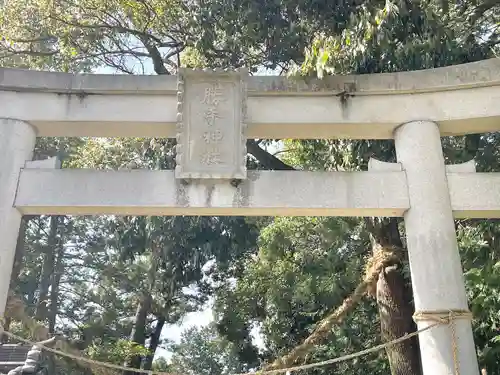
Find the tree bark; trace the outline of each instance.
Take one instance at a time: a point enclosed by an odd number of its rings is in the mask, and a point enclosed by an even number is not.
[[[49,304],[45,306],[47,316],[49,325],[49,333],[53,334],[55,331],[56,320],[58,309],[58,301],[60,280],[63,272],[63,262],[64,248],[62,239],[59,241],[55,241],[52,251],[53,257],[53,273],[50,278],[50,289]],[[48,352],[47,357],[47,370],[48,374],[54,374],[56,370],[56,359],[54,354]],[[55,219],[57,228],[60,218]]]
[[[269,153],[260,147],[255,140],[249,139],[246,143],[248,153],[252,155],[264,166],[269,169],[274,170],[295,170],[293,167],[285,163],[275,156]]]
[[[57,251],[54,269],[54,273],[51,281],[50,300],[50,308],[48,316],[49,324],[49,332],[54,333],[55,329],[56,319],[58,311],[58,301],[60,282],[64,269],[63,257],[64,255],[64,246],[62,246],[62,242],[58,244]]]
[[[160,342],[160,338],[161,332],[165,324],[166,320],[164,316],[160,316],[150,338],[150,342],[148,348],[149,352],[148,356],[144,360],[143,368],[146,370],[151,370],[155,353],[157,349]]]
[[[47,241],[47,247],[45,245],[42,269],[39,285],[38,294],[38,301],[35,316],[37,320],[42,320],[46,319],[48,314],[49,294],[49,289],[54,271],[55,255],[55,250],[57,243],[57,237],[59,217],[57,216],[51,216],[50,218],[49,231]]]
[[[376,288],[376,296],[381,326],[381,335],[383,342],[388,342],[403,336],[418,329],[412,318],[414,310],[412,303],[412,290],[403,273],[404,250],[399,231],[397,218],[384,219],[374,232],[374,251],[395,251],[399,256],[395,258],[394,263],[388,266],[380,273]],[[417,337],[413,337],[398,344],[390,346],[386,350],[391,370],[391,375],[421,375],[420,355]]]
[[[387,342],[396,339],[416,330],[416,326],[413,322],[411,318],[413,311],[407,297],[409,293],[406,289],[405,285],[405,281],[401,273],[401,265],[394,265],[385,269],[379,276],[377,284],[377,303],[379,311],[381,323],[382,341]],[[418,340],[412,338],[390,347],[386,349],[390,365],[392,375],[414,375],[421,374]]]
[[[379,276],[376,293],[381,323],[381,335],[384,342],[400,337],[417,329],[412,317],[414,309],[412,303],[412,291],[403,274],[403,258],[384,269]],[[420,356],[417,337],[414,337],[400,344],[392,346],[386,349],[391,369],[391,375],[422,375],[420,364]],[[398,227],[398,220],[394,218],[380,220],[377,225],[371,224],[369,228],[378,249],[389,249],[398,248],[400,254],[405,254]],[[277,170],[293,170],[295,169],[264,150],[253,140],[247,140],[247,149],[265,168]]]
[[[23,216],[21,220],[18,238],[16,244],[14,264],[12,270],[9,288],[10,292],[13,293],[13,291],[19,283],[19,278],[22,268],[25,251],[26,243],[26,233],[29,222],[29,220],[33,217]],[[10,329],[11,317],[6,317],[4,323],[4,328],[7,332]],[[5,336],[0,337],[0,342],[4,343],[9,339]]]
[[[20,274],[21,273],[26,244],[26,233],[30,218],[32,217],[23,216],[21,221],[18,238],[17,240],[15,254],[15,258],[11,276],[10,285],[10,289],[14,289],[18,283]]]
[[[136,313],[134,321],[134,325],[131,332],[130,337],[130,341],[140,345],[144,346],[146,338],[146,329],[147,317],[151,309],[152,298],[150,294],[148,295],[143,295],[139,302],[137,306]],[[142,360],[141,355],[136,355],[124,364],[127,367],[140,368]],[[137,373],[130,371],[125,371],[123,375],[133,375]]]

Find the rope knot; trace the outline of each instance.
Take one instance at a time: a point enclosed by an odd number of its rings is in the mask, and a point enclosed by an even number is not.
[[[420,311],[416,311],[413,316],[413,320],[418,323],[420,321],[430,321],[441,324],[452,324],[456,320],[460,319],[471,320],[473,316],[469,310],[457,310],[451,309],[449,310],[440,310]]]
[[[450,327],[452,343],[452,350],[454,365],[455,375],[460,375],[460,367],[459,363],[457,341],[456,337],[455,320],[462,319],[471,320],[473,317],[472,313],[468,310],[457,310],[449,309],[451,310],[421,311],[416,311],[413,316],[414,321],[417,323],[420,321],[430,321],[434,322],[438,324],[444,324]]]

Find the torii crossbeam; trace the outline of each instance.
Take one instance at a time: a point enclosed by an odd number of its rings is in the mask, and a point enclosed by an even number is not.
[[[468,309],[453,218],[500,218],[500,173],[475,173],[474,162],[445,166],[440,136],[500,131],[500,59],[493,59],[457,66],[412,72],[334,77],[306,82],[277,77],[248,77],[245,71],[181,71],[178,76],[130,76],[76,75],[0,68],[0,284],[0,317],[4,313],[21,214],[78,215],[101,214],[128,215],[299,215],[332,216],[404,216],[416,309],[423,314],[434,311],[464,311]],[[246,138],[301,139],[345,138],[356,139],[395,139],[397,163],[384,163],[371,160],[368,172],[245,171]],[[177,137],[176,171],[129,170],[110,171],[58,169],[53,161],[31,161],[36,136],[77,137]],[[449,375],[455,367],[450,333],[445,325],[420,334],[420,347],[424,375]],[[478,370],[470,320],[455,322],[460,374],[478,374]],[[434,322],[418,319],[418,328],[425,328]]]

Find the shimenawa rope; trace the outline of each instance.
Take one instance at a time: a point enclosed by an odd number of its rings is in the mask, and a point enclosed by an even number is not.
[[[460,319],[471,319],[472,315],[470,311],[464,310],[450,310],[446,311],[417,311],[413,316],[414,321],[431,321],[435,323],[389,342],[385,343],[351,354],[323,361],[302,365],[285,368],[236,374],[234,375],[268,375],[282,373],[290,373],[294,371],[320,367],[352,359],[376,352],[409,339],[431,329],[443,324],[446,324],[450,326],[452,337],[452,348],[454,360],[455,371],[455,375],[460,375],[456,341],[455,320]],[[11,338],[18,341],[32,346],[36,346],[51,353],[64,357],[87,363],[91,365],[123,371],[127,371],[149,375],[178,375],[172,373],[127,367],[105,362],[103,362],[65,352],[45,346],[41,343],[37,343],[26,339],[7,331],[1,332]]]
[[[268,375],[282,373],[289,373],[295,371],[313,368],[320,367],[356,358],[368,354],[379,351],[388,347],[409,339],[421,333],[429,330],[437,326],[442,323],[436,323],[386,343],[351,354],[319,362],[286,368],[263,371],[258,371],[246,373],[234,374],[237,375]],[[3,334],[13,339],[32,346],[36,346],[42,349],[57,355],[93,365],[123,371],[127,371],[151,375],[178,375],[172,373],[134,368],[127,367],[114,364],[94,360],[84,357],[75,355],[55,349],[46,346],[26,339],[7,331],[3,331]]]

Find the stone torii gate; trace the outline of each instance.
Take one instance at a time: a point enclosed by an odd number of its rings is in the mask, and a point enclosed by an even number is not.
[[[80,215],[100,214],[131,215],[299,215],[332,216],[404,216],[416,311],[468,311],[453,218],[500,218],[500,173],[476,173],[474,162],[445,166],[440,140],[441,136],[500,131],[500,60],[494,59],[459,66],[403,73],[329,77],[321,81],[295,81],[280,77],[248,77],[245,71],[229,72],[181,71],[178,76],[127,76],[85,75],[0,69],[0,296],[0,317],[4,312],[21,214]],[[300,139],[344,138],[357,139],[395,139],[398,163],[371,162],[366,172],[245,171],[245,138]],[[177,137],[177,170],[128,170],[110,171],[58,169],[52,161],[31,161],[36,136],[153,137]],[[452,348],[452,338],[446,325],[421,333],[420,344],[424,375],[448,375],[453,373],[457,354],[461,375],[479,374],[470,319],[456,320],[456,353]],[[429,326],[433,321],[418,319],[419,330]]]

